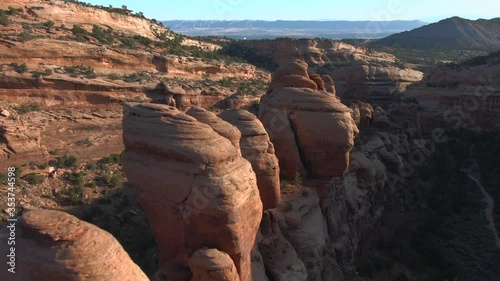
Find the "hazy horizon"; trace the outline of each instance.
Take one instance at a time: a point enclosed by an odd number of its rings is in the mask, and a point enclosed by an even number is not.
[[[258,20],[268,21],[285,20],[323,21],[327,20],[336,21],[371,21],[418,20],[431,23],[454,16],[475,20],[480,18],[489,19],[500,16],[495,11],[500,11],[500,3],[493,0],[476,1],[477,5],[471,6],[469,1],[463,0],[453,1],[449,0],[439,1],[426,0],[415,2],[411,2],[400,0],[392,0],[371,2],[363,1],[345,1],[337,3],[326,0],[310,0],[306,2],[291,2],[283,0],[266,1],[262,0],[187,0],[180,2],[166,2],[158,0],[145,0],[141,1],[123,0],[88,0],[91,4],[118,7],[125,5],[135,12],[143,12],[146,17],[153,18],[163,21],[170,20]]]

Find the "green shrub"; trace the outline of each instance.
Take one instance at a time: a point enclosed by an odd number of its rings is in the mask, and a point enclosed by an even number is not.
[[[28,71],[28,68],[26,64],[24,63],[20,65],[14,62],[9,65],[15,70],[13,71],[15,71],[20,74],[24,73]]]
[[[146,46],[150,46],[153,42],[154,41],[149,38],[144,36],[138,35],[136,35],[132,38],[135,40],[139,43],[144,45]]]
[[[4,26],[8,26],[10,23],[10,21],[7,14],[4,12],[6,11],[0,10],[0,25]]]
[[[84,198],[84,188],[81,186],[76,186],[66,191],[68,198],[69,204],[72,205],[77,205],[82,202],[82,201]]]
[[[79,146],[84,146],[89,147],[93,145],[92,140],[91,142],[89,138],[85,138],[87,139],[80,140],[76,142],[76,145]]]
[[[43,73],[43,75],[48,76],[52,75],[53,74],[53,70],[51,69],[45,69]]]
[[[148,73],[144,72],[136,72],[138,73],[133,73],[129,75],[125,75],[123,78],[124,83],[125,82],[132,83],[138,83],[144,80],[146,81],[150,81],[152,78]]]
[[[105,164],[120,164],[122,163],[123,153],[121,154],[112,154],[108,157],[103,158],[98,161],[98,163]]]
[[[5,12],[9,15],[17,15],[24,12],[25,11],[21,8],[14,8],[11,6],[9,6],[7,12]]]
[[[109,74],[108,77],[109,79],[114,80],[119,80],[123,78],[118,74],[112,73],[113,74]]]
[[[83,187],[84,183],[84,177],[85,173],[81,171],[77,173],[68,173],[67,175],[67,179],[73,184],[79,187]]]
[[[35,103],[36,104],[28,104],[19,106],[16,110],[18,114],[23,114],[34,111],[38,111],[42,109],[41,108],[39,104]]]
[[[70,76],[75,78],[81,76],[83,76],[89,79],[92,79],[97,77],[97,75],[92,67],[88,66],[89,67],[82,65],[78,65],[76,66],[70,66],[64,67],[64,71],[70,75]]]
[[[57,164],[56,164],[58,168],[71,168],[76,167],[79,162],[79,159],[74,156],[69,156],[65,155],[61,157],[58,157],[57,160]]]
[[[75,35],[86,35],[89,33],[86,30],[79,25],[73,25],[73,28],[71,30],[73,34],[73,35],[77,36]]]
[[[303,180],[301,175],[298,171],[295,173],[294,180],[294,185],[297,186],[302,186],[303,182]]]
[[[0,185],[4,185],[8,183],[8,178],[7,174],[0,173]]]
[[[285,180],[283,178],[280,182],[280,189],[283,190],[287,188],[288,186],[288,182]]]
[[[23,179],[29,183],[31,185],[37,185],[42,183],[46,180],[45,179],[44,177],[40,175],[35,173],[31,173],[23,177]]]
[[[91,35],[99,41],[103,43],[112,43],[114,40],[112,29],[109,29],[105,30],[100,27],[96,25],[93,25],[93,27]]]
[[[55,26],[55,22],[51,20],[49,20],[43,23],[43,25],[48,29],[50,29],[54,27]]]
[[[33,34],[25,30],[19,34],[20,39],[24,42],[32,40],[36,38],[37,37]]]

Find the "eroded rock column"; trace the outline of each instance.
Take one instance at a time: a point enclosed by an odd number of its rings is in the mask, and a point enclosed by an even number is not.
[[[124,170],[129,181],[135,189],[138,198],[146,214],[160,249],[160,273],[174,281],[187,281],[192,277],[188,265],[188,259],[199,249],[206,247],[217,249],[228,254],[235,264],[241,281],[251,281],[251,261],[250,256],[262,215],[262,207],[255,175],[249,162],[242,157],[238,147],[209,125],[172,107],[162,105],[144,104],[126,104],[124,111],[123,136],[126,149],[124,155]]]

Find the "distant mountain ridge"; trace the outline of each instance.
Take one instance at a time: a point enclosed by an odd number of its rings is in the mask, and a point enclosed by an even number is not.
[[[296,37],[309,38],[320,37],[333,39],[354,38],[381,38],[396,33],[417,28],[427,24],[419,20],[411,21],[293,21],[283,20],[273,21],[251,20],[225,21],[195,20],[196,21],[174,20],[161,22],[166,26],[176,32],[187,35],[194,36],[225,36],[238,39],[245,38],[251,39],[284,37]]]
[[[413,48],[429,48],[452,49],[462,50],[467,49],[486,50],[488,51],[500,49],[500,18],[496,18],[489,20],[480,19],[478,20],[470,20],[457,17],[450,18],[409,31],[391,35],[372,43],[372,46],[383,46]]]

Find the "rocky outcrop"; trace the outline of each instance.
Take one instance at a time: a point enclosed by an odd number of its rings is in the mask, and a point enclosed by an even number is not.
[[[262,207],[254,173],[250,163],[242,157],[238,148],[209,125],[168,106],[148,104],[126,104],[124,112],[124,130],[123,137],[126,149],[124,155],[124,170],[143,207],[157,241],[160,251],[160,274],[174,281],[187,281],[191,276],[188,266],[188,259],[199,249],[205,247],[215,248],[228,254],[236,266],[241,281],[251,281],[251,254],[257,230],[261,219]]]
[[[354,144],[354,139],[358,132],[357,128],[351,116],[351,110],[345,106],[331,93],[315,90],[317,86],[304,71],[306,67],[304,63],[294,61],[293,74],[287,75],[285,67],[280,67],[279,71],[273,76],[273,80],[267,94],[262,97],[258,115],[276,148],[276,154],[279,160],[282,174],[289,178],[293,177],[298,173],[303,175],[307,174],[313,177],[330,177],[341,176],[349,164],[349,153]],[[309,81],[314,87],[307,88],[302,84],[282,84],[284,77],[293,77],[300,75],[299,81]],[[287,61],[285,65],[291,65]]]
[[[218,116],[235,126],[241,131],[241,139],[240,143],[242,155],[250,162],[257,177],[257,183],[259,190],[261,199],[263,203],[264,210],[276,208],[280,202],[280,173],[278,160],[275,154],[274,146],[270,141],[268,134],[262,124],[256,116],[245,110],[226,110]]]
[[[116,239],[109,233],[95,226],[66,213],[58,211],[37,209],[24,212],[18,227],[16,245],[16,256],[17,262],[15,275],[3,269],[0,275],[1,280],[45,281],[90,280],[110,280],[145,281],[149,279],[131,259]],[[0,239],[2,246],[7,246],[7,240]]]
[[[194,253],[192,257],[188,261],[190,269],[193,274],[193,276],[190,281],[240,281],[239,276],[233,261],[229,255],[216,249],[200,249]]]
[[[273,75],[272,79],[272,83],[268,89],[268,93],[269,92],[275,89],[286,87],[308,88],[310,89],[317,90],[318,86],[314,81],[310,79],[307,70],[308,66],[303,60],[297,59],[291,59],[283,61],[280,66]]]
[[[271,61],[279,65],[290,58],[297,59],[302,59],[308,64],[310,73],[326,74],[335,78],[336,94],[345,102],[360,100],[378,104],[389,104],[392,99],[391,95],[396,92],[403,92],[410,85],[423,79],[423,73],[398,62],[395,56],[365,48],[351,45],[338,41],[324,39],[303,39],[279,38],[274,40],[254,41],[242,41],[237,43],[241,48],[250,50],[253,55],[249,60],[258,58],[254,63]],[[332,91],[327,89],[328,93]]]

